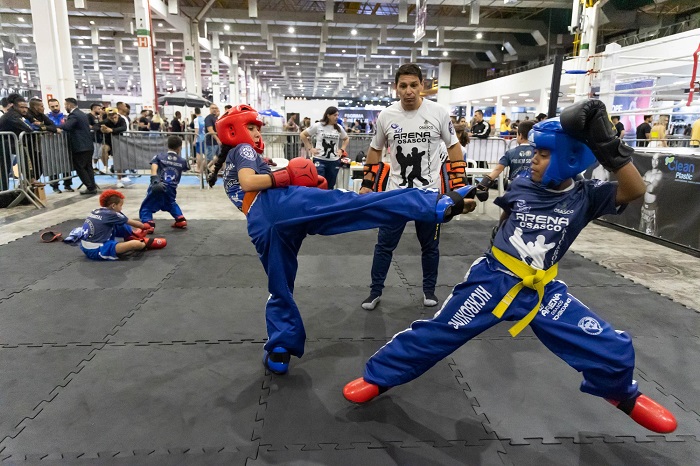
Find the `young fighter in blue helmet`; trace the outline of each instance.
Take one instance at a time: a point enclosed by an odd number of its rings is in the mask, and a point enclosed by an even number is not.
[[[363,377],[346,384],[343,394],[350,401],[363,404],[390,388],[413,380],[468,341],[503,320],[518,322],[509,330],[514,337],[528,325],[547,347],[583,375],[582,391],[608,400],[641,425],[655,432],[668,433],[676,429],[676,420],[670,412],[638,390],[637,382],[633,380],[634,352],[630,336],[612,327],[569,293],[565,283],[556,280],[557,264],[585,225],[601,215],[618,213],[631,201],[644,194],[645,186],[640,174],[630,161],[633,150],[618,138],[601,101],[586,100],[566,108],[559,119],[546,120],[535,125],[531,134],[535,149],[530,175],[514,179],[509,190],[494,202],[504,210],[501,225],[490,251],[473,263],[464,282],[456,285],[440,311],[430,320],[419,320],[397,335],[368,360]],[[573,181],[574,177],[596,160],[617,176],[617,183],[594,180]]]
[[[476,204],[472,198],[477,189],[464,187],[442,196],[436,191],[409,189],[363,195],[339,190],[328,191],[325,179],[319,176],[311,159],[293,158],[286,168],[273,172],[263,160],[264,143],[260,131],[263,124],[256,110],[245,104],[233,108],[216,123],[217,132],[222,143],[233,147],[226,156],[224,171],[224,185],[227,196],[247,217],[248,232],[268,276],[268,288],[270,296],[266,304],[266,317],[268,340],[264,347],[263,363],[267,369],[276,374],[287,373],[291,356],[302,357],[306,336],[299,310],[293,298],[294,282],[298,266],[297,256],[304,237],[314,234],[331,235],[388,225],[401,224],[411,220],[429,221],[435,223],[449,221],[454,215],[471,212]]]

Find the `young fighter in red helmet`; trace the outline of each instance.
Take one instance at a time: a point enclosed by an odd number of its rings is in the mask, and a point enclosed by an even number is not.
[[[147,238],[143,223],[136,220],[128,219],[122,212],[125,196],[120,192],[112,189],[103,191],[99,198],[100,208],[93,210],[86,219],[82,227],[80,247],[83,252],[90,260],[119,260],[119,254],[146,249],[160,249],[165,247],[167,243],[164,238]],[[117,241],[117,238],[124,238],[123,242]]]
[[[655,432],[668,433],[676,429],[677,421],[668,410],[638,390],[637,382],[633,380],[634,350],[630,336],[607,323],[569,293],[566,284],[554,279],[557,273],[557,264],[581,230],[592,220],[602,215],[619,213],[628,203],[644,194],[646,186],[635,166],[630,163],[633,150],[618,138],[601,101],[586,100],[566,108],[559,119],[546,120],[535,125],[530,136],[535,148],[529,175],[515,178],[507,192],[494,202],[505,211],[491,250],[472,264],[465,281],[455,286],[450,296],[433,319],[415,321],[409,329],[399,333],[368,360],[363,377],[346,384],[343,393],[347,400],[357,403],[366,403],[391,387],[406,383],[418,377],[439,361],[473,338],[502,320],[519,322],[509,330],[515,337],[527,324],[548,348],[583,375],[582,391],[606,399],[641,425]],[[574,177],[596,160],[608,170],[615,172],[618,181],[614,183],[592,180],[573,181]]]
[[[387,225],[403,224],[413,219],[436,223],[448,221],[455,215],[472,211],[476,205],[474,200],[464,198],[474,195],[476,190],[471,187],[464,187],[442,196],[436,191],[408,189],[362,195],[338,190],[328,191],[325,178],[319,176],[312,161],[300,158],[292,159],[286,168],[273,172],[262,157],[264,145],[260,131],[263,124],[256,110],[246,104],[233,108],[216,123],[218,136],[222,143],[233,147],[226,156],[224,172],[224,185],[227,196],[247,217],[249,234],[267,274],[270,296],[266,304],[266,320],[269,339],[264,347],[263,365],[275,374],[287,373],[291,355],[302,357],[306,337],[300,313],[293,298],[294,282],[298,266],[297,255],[305,236],[315,234],[330,235]]]

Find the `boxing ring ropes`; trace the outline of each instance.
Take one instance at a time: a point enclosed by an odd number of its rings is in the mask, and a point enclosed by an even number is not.
[[[632,97],[646,96],[638,91],[650,91],[648,95],[653,101],[659,91],[666,90],[679,90],[688,89],[688,93],[657,95],[664,99],[671,99],[684,102],[675,105],[639,108],[629,110],[615,111],[615,115],[656,114],[682,107],[689,107],[694,104],[700,105],[700,101],[694,99],[700,95],[700,78],[697,73],[698,63],[700,59],[700,42],[692,55],[681,55],[673,57],[642,57],[622,54],[649,47],[649,43],[641,43],[623,48],[616,44],[609,44],[604,52],[590,55],[585,58],[584,69],[562,70],[563,74],[581,75],[586,81],[582,88],[588,88],[588,92],[579,92],[580,87],[577,82],[577,91],[574,95],[576,100],[593,97],[597,97],[609,104],[615,96]],[[635,92],[616,92],[614,88],[617,76],[632,77],[675,77],[689,79],[685,81],[681,79],[673,83],[669,84],[630,89]],[[651,71],[635,71],[630,69],[641,66],[666,62],[674,63],[692,62],[691,74]],[[677,40],[673,35],[655,41],[655,45],[667,43]],[[600,91],[594,94],[591,89],[594,85],[594,77],[599,79]],[[618,64],[622,60],[633,60],[633,62]],[[585,57],[578,57],[579,61]]]

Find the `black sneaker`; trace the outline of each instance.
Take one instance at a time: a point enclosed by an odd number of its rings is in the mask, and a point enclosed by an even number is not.
[[[364,300],[362,304],[362,308],[366,310],[374,310],[377,305],[380,301],[381,297],[381,295],[370,294],[370,296]]]
[[[433,307],[437,305],[439,301],[437,297],[436,297],[434,293],[424,293],[424,301],[423,299],[424,306],[429,307]]]
[[[68,186],[67,188],[65,185],[63,190],[67,192],[74,192],[75,190],[71,187]]]

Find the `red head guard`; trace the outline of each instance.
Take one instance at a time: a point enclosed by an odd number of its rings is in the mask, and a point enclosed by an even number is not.
[[[216,130],[219,138],[224,145],[235,146],[244,143],[250,144],[258,154],[262,154],[264,149],[264,143],[261,137],[257,145],[254,142],[247,128],[247,124],[255,124],[260,129],[264,124],[260,118],[258,112],[249,105],[240,105],[232,108],[216,122]]]

